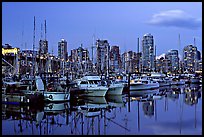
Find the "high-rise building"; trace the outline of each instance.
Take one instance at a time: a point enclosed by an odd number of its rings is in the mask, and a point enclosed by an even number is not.
[[[46,40],[40,40],[39,43],[39,53],[40,55],[45,54],[49,53],[48,52],[48,41]]]
[[[39,52],[38,50],[40,58],[39,63],[39,67],[38,71],[39,73],[43,73],[46,72],[46,67],[48,60],[48,41],[46,40],[40,40],[39,43]]]
[[[110,70],[113,72],[119,72],[121,68],[121,60],[119,46],[112,46],[110,52]]]
[[[173,73],[178,73],[179,69],[179,63],[178,50],[169,50],[167,54],[166,52],[165,58],[169,60],[170,60],[171,66],[170,67],[170,71]]]
[[[105,74],[108,70],[109,62],[109,58],[108,60],[110,48],[109,44],[107,40],[102,40],[98,39],[96,42],[97,52],[97,57],[96,61],[97,59],[96,67],[98,74]]]
[[[197,57],[197,47],[192,45],[188,45],[184,47],[183,52],[183,56],[184,68],[184,72],[193,73],[195,72],[195,68],[197,60],[198,60]]]
[[[72,65],[73,69],[78,70],[76,69],[80,70],[87,71],[91,68],[90,63],[89,52],[88,50],[81,47],[77,48],[79,49],[75,49],[71,50],[71,61],[73,65],[73,67]]]
[[[60,43],[59,41],[58,44],[58,57],[60,60],[60,68],[62,71],[61,70],[62,73],[60,74],[64,75],[65,74],[64,69],[65,71],[65,62],[66,62],[68,58],[67,47],[67,41],[65,39],[61,39]]]
[[[58,58],[62,59],[66,61],[68,57],[67,48],[67,41],[65,39],[61,39],[60,43],[59,41],[58,44]]]
[[[137,64],[136,59],[137,61],[137,56],[136,52],[130,51],[126,52],[125,51],[122,55],[122,67],[126,74],[127,73],[131,73],[136,71],[137,66],[136,62]]]
[[[155,58],[154,51],[154,41],[153,36],[149,33],[148,33],[144,35],[142,41],[142,70],[145,71],[154,71],[155,67],[155,61],[154,63]]]

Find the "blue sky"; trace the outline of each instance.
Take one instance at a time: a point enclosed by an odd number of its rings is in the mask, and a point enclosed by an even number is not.
[[[53,50],[55,55],[57,55],[57,43],[63,38],[67,40],[68,44],[68,51],[70,56],[70,50],[79,47],[82,42],[84,47],[90,49],[93,41],[93,34],[95,38],[106,39],[109,41],[110,45],[116,45],[120,46],[121,52],[132,50],[132,51],[136,51],[138,36],[141,41],[143,34],[150,33],[154,36],[155,44],[157,47],[157,56],[167,52],[171,49],[179,49],[178,35],[180,34],[181,40],[181,45],[180,49],[189,44],[193,44],[194,36],[196,39],[196,45],[201,52],[202,50],[202,2],[123,2],[2,2],[2,44],[8,43],[15,47],[32,49],[33,41],[33,25],[34,15],[36,18],[36,37],[35,44],[38,48],[38,42],[41,36],[41,24],[44,24],[44,20],[46,19],[47,25],[47,38],[49,45],[49,53]]]

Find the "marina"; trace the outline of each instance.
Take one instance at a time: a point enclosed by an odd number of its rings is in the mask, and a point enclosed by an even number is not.
[[[3,15],[2,66],[2,76],[1,80],[2,90],[2,135],[202,135],[202,54],[201,11],[202,3],[161,3],[157,4],[145,2],[131,3],[79,3],[71,2],[54,4],[50,2],[46,3],[12,3],[3,2]]]
[[[198,83],[193,85],[170,86],[158,88],[158,90],[152,94],[146,94],[145,96],[137,95],[127,95],[129,94],[107,96],[103,97],[86,97],[71,99],[73,101],[58,103],[49,103],[39,106],[25,106],[9,104],[2,104],[2,125],[7,125],[2,127],[2,135],[113,135],[131,135],[136,134],[147,135],[151,134],[160,135],[164,134],[177,135],[177,134],[184,135],[188,134],[201,135],[202,133],[202,88]],[[9,130],[5,127],[10,127]]]

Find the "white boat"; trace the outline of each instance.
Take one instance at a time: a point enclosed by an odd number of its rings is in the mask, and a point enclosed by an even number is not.
[[[61,103],[49,103],[44,106],[44,112],[63,112],[64,110],[69,108],[69,106],[68,102],[63,103],[65,102]]]
[[[80,90],[84,90],[84,95],[87,96],[97,96],[95,97],[101,96],[105,96],[108,89],[107,87],[103,86],[100,84],[101,80],[99,76],[85,76],[83,77],[79,80],[77,80],[77,85]]]
[[[25,93],[28,94],[32,94],[34,92],[38,92],[43,94],[44,98],[45,101],[52,102],[58,102],[69,101],[70,97],[70,94],[68,89],[63,89],[60,84],[55,82],[51,83],[50,82],[47,86],[47,90],[46,90],[43,82],[41,77],[39,76],[35,76],[35,81],[36,91],[29,91]]]
[[[159,83],[159,87],[168,86],[171,84],[171,80],[167,77],[166,76],[166,75],[162,73],[158,73],[154,72],[155,73],[151,73],[150,77],[151,77],[153,81],[155,81]]]
[[[49,83],[47,87],[47,90],[44,90],[43,92],[45,100],[51,102],[60,102],[69,101],[70,99],[70,93],[68,89],[63,89],[59,83],[53,82],[54,83]]]
[[[108,106],[107,102],[106,101],[105,97],[86,97],[84,98],[85,100],[85,104],[83,105],[78,106],[78,108],[79,112],[84,114],[84,116],[88,117],[92,117],[99,116],[101,114],[101,110],[107,108]]]
[[[172,81],[171,85],[184,85],[185,84],[185,80],[181,79],[177,78],[179,77],[175,77],[171,79],[173,80]]]
[[[138,77],[130,81],[130,91],[139,90],[147,90],[152,89],[159,88],[159,83],[155,81],[154,81],[149,77],[141,77],[143,76],[139,77],[138,75]]]
[[[112,107],[125,107],[125,104],[123,100],[122,95],[115,95],[113,96],[107,96],[107,101],[109,106]]]
[[[130,96],[133,97],[139,97],[137,96],[142,97],[151,96],[152,95],[159,92],[159,88],[154,89],[142,90],[130,90]]]
[[[190,83],[193,84],[197,84],[198,83],[199,85],[200,81],[200,78],[195,76],[191,76],[190,79]]]
[[[105,94],[110,95],[122,95],[123,87],[124,89],[124,84],[122,83],[120,83],[116,81],[111,81],[110,79],[110,84],[109,84],[107,93]]]

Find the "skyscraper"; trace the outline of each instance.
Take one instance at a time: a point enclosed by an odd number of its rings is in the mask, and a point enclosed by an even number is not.
[[[109,48],[110,48],[109,44],[107,40],[100,40],[100,39],[96,41],[97,53],[97,62],[96,66],[98,74],[105,74],[108,70],[109,59],[108,61],[109,54]]]
[[[136,59],[137,61],[137,56],[136,52],[130,51],[126,52],[125,51],[122,55],[122,66],[123,70],[127,73],[131,73],[136,71],[137,66],[136,62],[137,64]]]
[[[184,47],[183,52],[183,57],[184,67],[184,71],[188,72],[189,73],[194,73],[195,71],[196,61],[198,60],[197,57],[197,47],[192,45],[188,45]]]
[[[170,60],[170,65],[171,63],[170,70],[170,71],[174,73],[178,73],[179,67],[179,63],[178,50],[169,50],[167,54],[165,55],[166,57],[166,59]]]
[[[115,72],[119,72],[119,71],[121,67],[121,60],[119,46],[112,46],[110,52],[110,67],[111,71]]]
[[[58,58],[63,59],[66,61],[68,56],[66,55],[68,55],[67,52],[67,41],[63,39],[62,38],[60,42],[58,42]]]
[[[154,60],[155,60],[154,49],[154,41],[153,36],[149,33],[148,33],[144,35],[142,41],[142,70],[145,71],[153,71],[155,69],[155,65]]]
[[[68,58],[67,47],[67,41],[63,39],[62,38],[60,42],[58,42],[58,57],[60,60],[60,69],[64,70],[62,71],[64,75],[65,62],[66,62]]]

